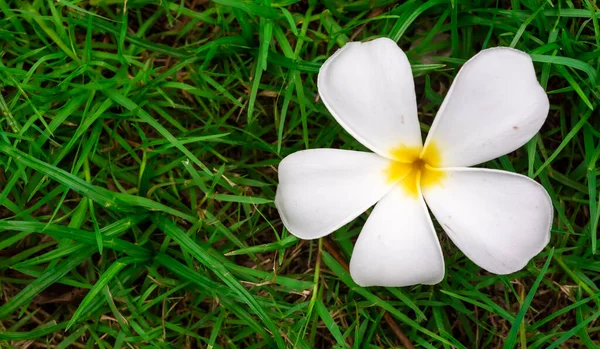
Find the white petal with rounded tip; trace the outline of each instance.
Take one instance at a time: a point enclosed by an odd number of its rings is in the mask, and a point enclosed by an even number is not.
[[[314,149],[294,153],[282,160],[278,168],[279,182],[276,194],[275,203],[284,224],[293,235],[305,239],[314,239],[327,235],[346,224],[372,206],[388,192],[393,185],[387,181],[385,171],[390,161],[372,153],[331,149]]]
[[[435,166],[444,167],[472,166],[498,157],[515,150],[525,144],[538,132],[548,115],[549,103],[547,95],[537,81],[531,58],[525,53],[511,48],[494,48],[481,51],[464,65],[455,79],[435,119],[425,145],[426,147],[433,140],[440,151],[442,161]]]
[[[475,263],[486,270],[498,274],[507,274],[520,270],[548,244],[553,213],[553,207],[549,196],[542,186],[528,177],[508,172],[485,169],[454,168],[445,170],[446,175],[440,185],[424,188],[424,196],[430,209],[442,227],[457,246]]]
[[[396,186],[377,204],[368,219],[359,236],[352,255],[350,265],[350,272],[354,281],[361,286],[378,286],[399,287],[420,284],[437,284],[444,278],[444,264],[442,252],[427,209],[421,196],[415,198],[405,195],[401,188]]]
[[[342,47],[323,64],[318,75],[318,89],[322,100],[335,119],[356,139],[371,150],[385,157],[392,158],[391,150],[402,145],[413,147],[421,147],[422,143],[417,114],[417,109],[413,78],[410,64],[403,52],[393,40],[381,38],[367,42],[351,42]]]

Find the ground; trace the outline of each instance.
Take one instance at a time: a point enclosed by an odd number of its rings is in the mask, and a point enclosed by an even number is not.
[[[600,142],[597,75],[600,64],[600,13],[594,1],[485,1],[411,0],[401,4],[391,0],[327,1],[148,0],[32,1],[0,0],[0,347],[5,348],[278,348],[413,348],[591,348],[600,346],[597,232],[600,210],[597,179]],[[425,134],[461,64],[485,47],[510,46],[529,53],[552,105],[548,119],[538,136],[518,151],[482,165],[528,175],[545,186],[555,206],[551,243],[520,272],[504,276],[489,274],[469,261],[438,228],[446,263],[446,278],[438,285],[401,288],[362,288],[353,283],[346,269],[353,244],[369,212],[327,238],[302,242],[285,231],[273,203],[277,182],[277,164],[288,154],[307,148],[365,149],[334,121],[317,94],[316,75],[325,59],[350,40],[368,40],[378,37],[391,37],[406,51],[415,75],[420,120]]]

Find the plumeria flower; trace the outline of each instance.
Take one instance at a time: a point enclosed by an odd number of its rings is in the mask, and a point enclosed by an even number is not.
[[[417,105],[410,63],[394,41],[383,38],[364,43],[348,43],[325,62],[318,75],[318,89],[323,102],[336,120],[347,132],[375,153],[332,149],[316,149],[297,152],[283,159],[279,167],[279,182],[275,202],[285,227],[294,235],[303,239],[318,239],[333,232],[375,205],[358,238],[350,262],[350,273],[355,282],[362,286],[405,286],[417,284],[435,284],[443,280],[445,267],[442,252],[427,207],[457,247],[481,268],[496,274],[509,274],[521,269],[549,242],[553,211],[551,199],[543,187],[528,177],[505,171],[468,167],[488,161],[513,151],[522,146],[538,132],[547,117],[549,106],[547,95],[537,81],[532,61],[527,54],[511,48],[496,48],[483,50],[464,65],[455,79],[423,144],[417,114]]]

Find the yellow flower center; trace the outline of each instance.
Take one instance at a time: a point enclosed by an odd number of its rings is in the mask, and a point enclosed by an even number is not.
[[[418,197],[419,193],[419,188],[441,184],[445,173],[437,167],[441,164],[439,151],[435,143],[430,143],[424,151],[419,147],[411,147],[401,146],[392,150],[394,160],[386,170],[388,181],[393,182],[399,182],[406,192],[413,197]]]

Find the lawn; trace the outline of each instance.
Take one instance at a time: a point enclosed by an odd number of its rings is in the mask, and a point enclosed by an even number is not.
[[[600,348],[600,301],[597,233],[600,214],[598,175],[600,132],[598,73],[600,66],[600,11],[594,1],[546,0],[481,1],[415,0],[303,1],[171,0],[0,0],[0,348]],[[549,245],[521,271],[501,276],[485,272],[462,254],[436,224],[446,262],[446,276],[440,284],[396,288],[356,286],[347,270],[353,246],[369,212],[325,238],[304,242],[285,230],[274,204],[278,165],[285,156],[302,149],[323,148],[366,150],[335,121],[318,96],[317,74],[322,63],[346,42],[368,40],[389,36],[407,53],[414,74],[421,130],[426,133],[460,67],[484,47],[510,46],[531,54],[541,86],[547,91],[551,105],[547,121],[537,136],[517,151],[479,166],[525,174],[543,185],[552,199],[555,214]]]

